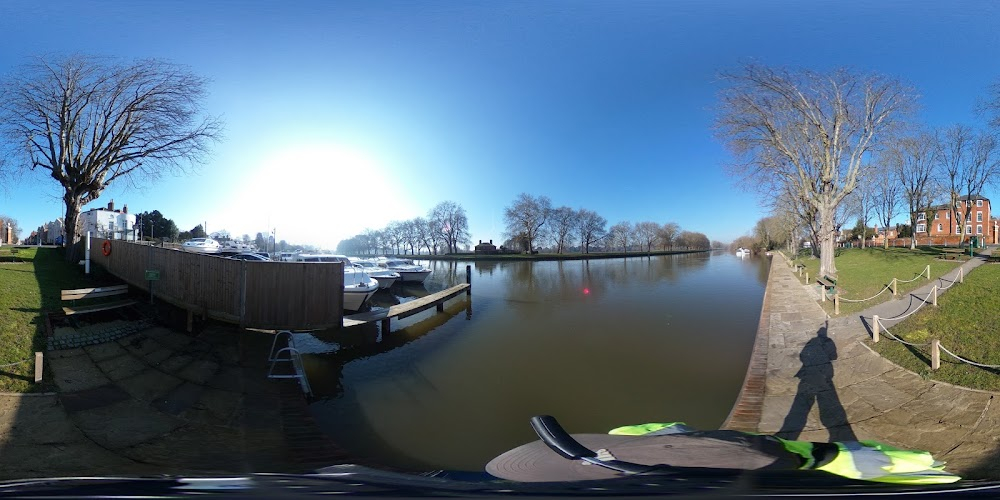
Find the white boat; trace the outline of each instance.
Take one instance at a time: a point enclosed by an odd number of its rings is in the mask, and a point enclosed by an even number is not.
[[[182,249],[189,252],[209,254],[215,254],[220,252],[221,246],[218,241],[211,238],[193,238],[182,243]]]
[[[220,252],[227,253],[235,253],[239,254],[248,253],[257,253],[257,249],[255,245],[251,243],[245,243],[238,241],[232,240],[227,242],[220,248]]]
[[[382,258],[378,263],[379,266],[395,272],[399,274],[402,282],[412,282],[423,283],[431,273],[432,271],[423,266],[414,264],[410,260],[391,258]]]
[[[362,270],[355,268],[346,256],[327,254],[297,254],[294,262],[342,262],[344,266],[343,309],[354,312],[361,310],[371,297],[379,288],[379,282]]]
[[[750,256],[752,252],[748,249],[746,249],[741,247],[736,250],[736,255],[742,257]]]
[[[381,267],[372,261],[356,258],[349,258],[355,268],[362,270],[378,281],[380,289],[387,289],[402,278],[399,273]]]

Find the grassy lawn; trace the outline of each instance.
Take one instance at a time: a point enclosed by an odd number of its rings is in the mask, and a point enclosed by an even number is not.
[[[39,392],[53,389],[48,383],[34,384],[34,351],[45,351],[45,337],[46,333],[44,312],[60,310],[60,290],[93,286],[98,283],[89,278],[75,265],[66,263],[60,250],[48,248],[20,249],[17,256],[21,262],[10,262],[9,248],[3,247],[4,262],[0,262],[0,366],[27,359],[31,361],[10,367],[0,367],[0,392]]]
[[[961,261],[945,261],[939,259],[945,249],[930,247],[922,247],[913,251],[901,248],[888,248],[842,249],[835,260],[838,273],[837,287],[842,299],[864,299],[874,296],[896,277],[900,282],[914,279],[930,265],[931,277],[936,278],[952,270],[959,265]],[[841,302],[840,315],[856,313],[882,302],[892,299],[891,291],[886,291],[874,299],[859,303]],[[809,274],[810,283],[815,285],[819,267],[819,259],[807,257],[797,259],[793,262],[806,265],[801,279],[804,283],[805,271]],[[909,283],[898,283],[898,294],[904,294],[927,284],[929,280],[925,277],[919,278]],[[828,313],[833,315],[834,305],[831,300],[821,304]]]
[[[939,339],[942,345],[961,357],[983,364],[1000,365],[1000,321],[997,321],[998,301],[1000,297],[1000,264],[985,264],[967,276],[964,283],[956,285],[938,298],[939,308],[927,307],[890,329],[893,334],[911,343],[926,343],[935,338]],[[901,366],[929,378],[967,387],[996,391],[1000,390],[1000,370],[975,367],[958,361],[941,351],[941,368],[935,372],[930,369],[930,346],[917,348],[907,346],[883,337],[879,343],[871,344],[877,352]]]

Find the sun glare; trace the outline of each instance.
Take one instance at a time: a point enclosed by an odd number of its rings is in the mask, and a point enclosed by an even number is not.
[[[409,217],[404,207],[410,202],[404,198],[402,189],[386,177],[387,170],[374,155],[344,146],[326,145],[287,148],[263,158],[254,165],[248,165],[239,189],[239,199],[223,208],[224,218],[216,227],[228,229],[233,236],[275,230],[277,239],[290,242],[319,245],[332,250],[340,240],[359,234],[366,228],[379,229],[392,220]]]

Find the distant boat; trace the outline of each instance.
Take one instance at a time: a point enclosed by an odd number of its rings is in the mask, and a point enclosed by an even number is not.
[[[751,251],[742,247],[741,247],[736,250],[736,255],[742,257],[749,256],[751,255]]]
[[[214,254],[219,253],[221,248],[219,242],[211,238],[193,238],[182,243],[182,249],[186,251],[195,253]]]
[[[381,267],[369,260],[350,257],[350,260],[354,267],[365,272],[370,276],[378,281],[380,289],[388,289],[395,283],[401,279],[401,276],[395,272]]]

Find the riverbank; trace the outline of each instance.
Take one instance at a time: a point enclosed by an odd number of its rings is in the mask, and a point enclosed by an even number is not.
[[[765,365],[758,415],[742,414],[742,422],[727,421],[732,428],[820,442],[871,439],[900,447],[930,451],[938,460],[948,461],[948,470],[969,478],[1000,478],[1000,405],[993,404],[998,394],[974,390],[926,379],[881,357],[866,345],[871,336],[868,324],[873,313],[887,318],[901,315],[916,307],[935,285],[946,287],[957,279],[957,270],[927,284],[896,300],[884,303],[857,314],[831,319],[816,300],[810,286],[801,284],[782,256],[776,255],[772,260],[759,335],[765,336],[768,348],[756,354],[750,365]],[[965,274],[982,263],[982,259],[974,259],[961,266]]]
[[[679,250],[644,252],[603,252],[552,254],[548,253],[528,254],[483,254],[467,253],[436,255],[423,254],[411,255],[404,254],[393,256],[398,258],[422,260],[457,261],[548,261],[602,259],[619,258],[644,257],[670,255],[704,253],[718,251],[713,249],[701,250]]]

